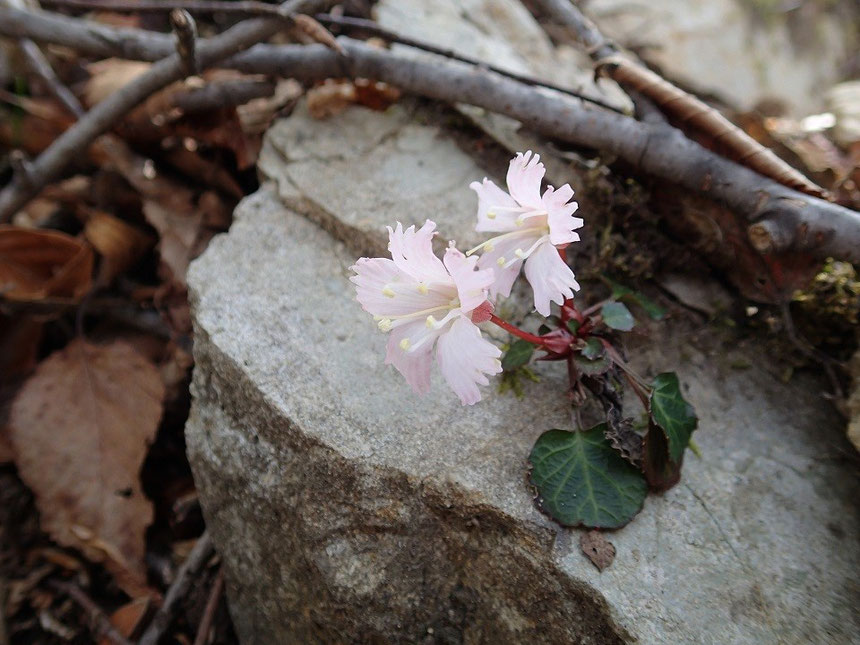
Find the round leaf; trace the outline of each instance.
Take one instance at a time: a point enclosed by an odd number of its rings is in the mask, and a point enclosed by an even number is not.
[[[609,327],[621,331],[629,331],[633,329],[635,322],[633,316],[625,305],[619,302],[612,302],[605,304],[602,308],[601,313],[604,323]]]
[[[652,419],[664,432],[668,441],[669,458],[674,462],[679,463],[682,455],[689,442],[692,432],[696,429],[698,420],[692,406],[682,396],[677,375],[673,372],[660,373],[655,379],[650,401]]]
[[[647,485],[640,471],[621,458],[609,444],[604,434],[607,425],[601,424],[586,431],[575,432],[551,430],[541,435],[533,447],[529,460],[532,466],[531,482],[538,490],[537,504],[540,510],[565,526],[584,526],[594,528],[618,528],[628,523],[641,510],[647,491]]]
[[[502,366],[505,371],[510,371],[526,365],[529,361],[535,349],[535,345],[524,340],[520,339],[513,342],[508,350],[502,359]]]

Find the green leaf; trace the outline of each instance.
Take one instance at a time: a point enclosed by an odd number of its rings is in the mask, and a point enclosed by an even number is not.
[[[662,307],[640,292],[631,289],[611,279],[606,276],[602,276],[603,279],[612,290],[612,297],[620,300],[622,299],[640,306],[653,320],[662,320],[666,314],[666,309]]]
[[[678,376],[674,372],[660,373],[655,379],[650,399],[650,414],[655,424],[662,428],[668,441],[668,456],[674,463],[680,463],[681,458],[689,442],[692,432],[696,429],[698,420],[693,407],[682,397]]]
[[[629,331],[633,329],[635,322],[633,316],[625,305],[619,302],[611,302],[604,305],[601,310],[601,314],[606,325],[611,328],[622,331]]]
[[[581,351],[582,356],[590,360],[593,360],[602,357],[605,353],[605,349],[602,343],[596,338],[590,337],[585,341],[585,346]]]
[[[581,325],[579,321],[571,319],[567,321],[567,328],[575,337],[578,332]]]
[[[502,366],[503,370],[508,371],[514,370],[528,363],[535,349],[535,345],[524,340],[518,339],[512,343],[510,347],[502,359]]]
[[[647,485],[640,471],[621,458],[610,445],[604,435],[606,424],[600,424],[586,431],[572,432],[561,430],[551,430],[542,434],[535,443],[529,458],[532,468],[530,481],[538,490],[537,504],[540,510],[565,526],[584,526],[594,528],[618,528],[628,523],[641,510],[647,491]]]

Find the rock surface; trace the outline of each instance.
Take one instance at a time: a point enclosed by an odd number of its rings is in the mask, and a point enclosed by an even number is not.
[[[434,217],[443,232],[466,241],[475,203],[466,183],[486,174],[438,128],[411,123],[396,109],[384,115],[354,108],[338,118],[297,129],[295,116],[274,126],[260,161],[264,176],[274,179],[240,205],[231,232],[216,238],[189,273],[195,324],[194,404],[187,428],[188,450],[208,524],[225,564],[231,609],[240,638],[246,643],[522,643],[850,643],[859,631],[858,482],[841,423],[819,396],[820,382],[800,376],[785,386],[766,372],[766,358],[737,346],[712,353],[681,321],[659,324],[641,353],[641,369],[650,373],[677,365],[701,420],[696,437],[704,458],[688,457],[682,483],[663,496],[652,496],[631,525],[607,535],[618,551],[614,563],[601,573],[579,552],[580,531],[559,528],[537,511],[524,481],[525,459],[535,438],[548,427],[569,427],[560,365],[538,365],[543,383],[525,386],[526,401],[484,387],[485,401],[464,408],[437,377],[427,397],[415,398],[401,377],[383,363],[384,337],[354,301],[348,268],[358,256],[384,247],[384,225],[398,219],[409,225]],[[742,356],[753,367],[733,372],[726,363]]]

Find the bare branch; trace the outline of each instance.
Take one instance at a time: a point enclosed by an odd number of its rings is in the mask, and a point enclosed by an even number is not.
[[[206,530],[200,537],[178,572],[175,580],[166,593],[163,604],[153,617],[151,622],[139,640],[139,645],[156,645],[164,634],[171,623],[178,606],[179,601],[185,597],[196,575],[206,564],[213,551],[213,546],[210,534]]]
[[[458,61],[482,67],[488,70],[529,85],[551,89],[574,97],[624,115],[624,111],[597,98],[523,74],[514,73],[492,65],[478,59],[461,55],[450,49],[442,48],[427,42],[408,37],[383,27],[374,21],[350,17],[335,16],[331,14],[317,14],[315,18],[324,24],[353,28],[383,39],[391,43],[401,44]]]
[[[142,12],[191,11],[199,13],[215,13],[240,14],[244,16],[263,16],[283,21],[288,25],[294,25],[316,41],[344,54],[333,35],[311,16],[294,12],[279,6],[253,0],[168,0],[45,0],[40,4],[75,9],[97,9],[124,12]]]
[[[110,129],[121,117],[146,99],[150,95],[183,77],[185,72],[185,64],[180,54],[173,54],[154,65],[147,71],[97,105],[49,146],[32,165],[31,181],[29,185],[13,180],[0,194],[0,222],[6,221],[34,195],[37,189],[57,178],[73,158],[99,135]],[[219,36],[200,42],[197,48],[197,58],[201,68],[206,68],[273,35],[281,28],[281,21],[265,18],[255,18],[238,24]],[[321,3],[314,0],[290,0],[281,6],[287,12],[311,10]]]
[[[19,40],[19,46],[31,70],[43,79],[51,93],[75,118],[78,118],[85,112],[77,98],[58,78],[39,47],[32,40],[24,38]]]
[[[591,109],[566,95],[529,86],[472,65],[429,56],[417,57],[374,48],[342,37],[340,41],[349,54],[348,61],[322,46],[277,46],[261,44],[223,61],[220,65],[245,72],[289,76],[308,83],[332,77],[363,77],[387,82],[405,91],[443,101],[467,103],[516,118],[538,133],[569,143],[611,153],[645,173],[684,187],[727,206],[750,224],[774,216],[786,230],[787,249],[798,245],[820,258],[833,257],[860,263],[860,214],[849,209],[800,193],[701,147],[664,122],[643,122],[604,110]],[[125,55],[144,60],[156,60],[173,49],[170,36],[127,29],[112,29],[80,20],[56,17],[42,12],[24,12],[0,7],[0,34],[60,43],[97,56]]]
[[[584,16],[571,0],[535,0],[538,6],[556,21],[570,28],[578,41],[590,54],[599,73],[604,73],[625,88],[638,92],[650,99],[673,120],[674,125],[695,136],[714,142],[726,156],[760,173],[794,189],[820,197],[828,197],[827,192],[737,127],[716,110],[648,69],[637,60],[620,52],[618,48],[604,37],[594,23]]]

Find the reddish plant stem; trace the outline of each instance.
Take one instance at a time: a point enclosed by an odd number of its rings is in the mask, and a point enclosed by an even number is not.
[[[490,314],[490,319],[493,323],[509,332],[510,333],[524,340],[537,345],[544,345],[544,339],[539,336],[526,332],[503,320],[494,314]]]

